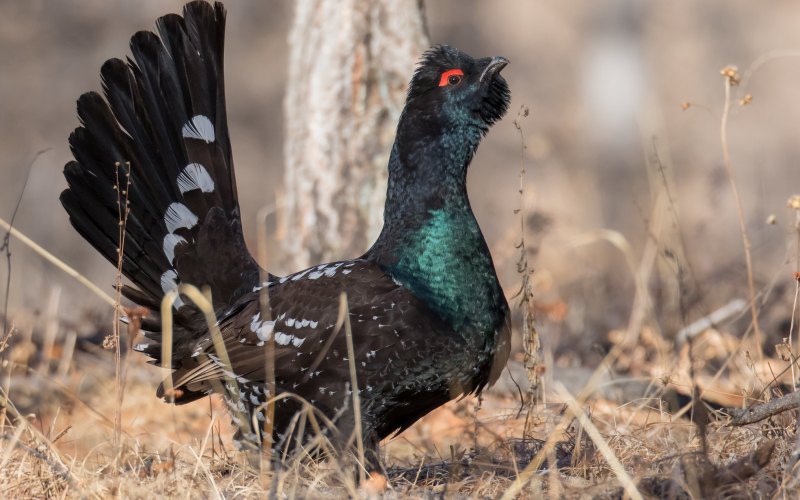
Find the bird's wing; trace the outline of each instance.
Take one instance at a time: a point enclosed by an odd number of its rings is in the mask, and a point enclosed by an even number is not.
[[[211,391],[213,380],[233,379],[245,385],[262,384],[266,381],[267,342],[273,339],[275,375],[278,391],[298,394],[319,407],[334,409],[341,405],[351,382],[351,362],[344,328],[337,328],[340,292],[347,293],[354,354],[352,362],[358,373],[358,384],[364,390],[395,396],[397,405],[407,405],[406,396],[425,395],[438,398],[432,408],[458,395],[482,389],[485,382],[475,386],[475,368],[480,362],[475,357],[483,346],[469,346],[463,337],[432,312],[407,289],[382,271],[376,264],[363,259],[322,265],[270,282],[269,291],[271,318],[267,320],[262,316],[256,291],[240,311],[219,323],[230,365],[221,360],[210,339],[206,340],[202,350],[195,353],[194,362],[183,362],[185,368],[174,373],[173,384],[185,393],[199,396]],[[413,412],[408,414],[408,424],[420,416]],[[491,355],[487,353],[485,371],[490,369]],[[388,395],[384,404],[394,404]],[[427,387],[414,387],[423,381]],[[419,408],[430,408],[420,402]]]

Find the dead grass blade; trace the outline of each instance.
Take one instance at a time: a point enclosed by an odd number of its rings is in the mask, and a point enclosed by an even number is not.
[[[36,253],[65,273],[75,279],[97,296],[112,307],[116,307],[116,302],[114,298],[109,295],[77,271],[49,252],[29,238],[17,229],[12,227],[4,220],[0,217],[0,228],[5,230]]]
[[[365,478],[364,473],[366,469],[365,452],[363,438],[359,389],[356,370],[355,359],[349,310],[346,292],[341,292],[339,304],[340,312],[344,311],[344,323],[348,355],[348,361],[351,380],[351,387],[354,418],[354,430],[359,462],[359,476],[362,483]]]
[[[631,499],[638,500],[644,499],[638,490],[635,483],[597,428],[586,415],[574,398],[561,383],[556,383],[555,389],[562,397],[574,416],[577,418],[583,429],[592,440],[597,448],[603,456],[622,485],[626,493]]]

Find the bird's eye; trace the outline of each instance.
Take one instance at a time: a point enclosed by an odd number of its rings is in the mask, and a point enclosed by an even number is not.
[[[458,85],[462,80],[463,75],[463,71],[459,69],[452,69],[442,73],[439,83],[439,87],[451,85],[452,86]]]

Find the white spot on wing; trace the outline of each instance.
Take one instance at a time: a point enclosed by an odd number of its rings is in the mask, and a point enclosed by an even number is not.
[[[275,335],[275,342],[276,342],[281,345],[287,345],[291,341],[294,336],[281,332],[276,332]]]
[[[275,321],[264,321],[255,333],[261,341],[265,341],[269,339],[274,329]]]
[[[342,264],[343,263],[338,263],[336,264],[331,266],[326,269],[325,269],[324,273],[326,277],[333,277],[335,274],[337,270]]]
[[[188,242],[182,237],[172,233],[168,233],[165,237],[163,241],[163,251],[169,263],[172,263],[174,259],[174,251],[176,246],[180,243],[184,243]]]
[[[167,209],[164,216],[164,221],[167,228],[168,232],[173,233],[180,228],[185,228],[190,229],[196,225],[198,221],[198,217],[194,214],[184,205],[175,201]]]
[[[177,179],[177,184],[181,194],[197,189],[199,189],[206,194],[214,191],[214,183],[208,172],[204,166],[198,163],[191,163],[185,167],[183,171],[179,175]]]
[[[290,279],[293,281],[297,281],[303,278],[312,268],[310,268],[295,275]]]
[[[182,129],[182,136],[185,138],[189,138],[201,140],[210,143],[215,141],[215,134],[214,127],[209,118],[203,115],[196,115],[185,124]]]
[[[324,276],[330,278],[335,276],[337,269],[344,263],[340,262],[329,266],[325,265],[316,266],[316,270],[308,274],[308,279],[316,280]]]
[[[275,321],[260,321],[260,312],[253,316],[250,326],[251,331],[255,333],[261,342],[257,345],[263,345],[263,342],[268,340],[273,332],[275,323]]]

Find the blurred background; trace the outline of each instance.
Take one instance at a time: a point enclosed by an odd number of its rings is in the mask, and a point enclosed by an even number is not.
[[[746,271],[736,209],[722,160],[720,122],[725,96],[721,68],[736,64],[744,84],[734,88],[728,125],[729,147],[752,247],[756,286],[764,302],[762,321],[765,347],[787,335],[792,303],[797,250],[794,211],[787,207],[787,198],[800,191],[800,94],[796,88],[800,77],[800,4],[792,1],[692,0],[496,1],[437,0],[424,3],[431,42],[453,45],[475,56],[506,55],[512,63],[504,72],[514,96],[508,117],[493,128],[472,165],[469,181],[471,200],[509,297],[520,287],[517,267],[520,220],[514,211],[524,203],[518,192],[520,168],[524,165],[525,235],[537,302],[537,323],[546,351],[557,359],[590,364],[601,356],[611,330],[627,328],[636,290],[631,266],[639,267],[651,241],[653,271],[646,280],[653,297],[652,322],[670,339],[683,326],[735,299],[748,299]],[[63,0],[0,1],[0,216],[9,221],[19,195],[22,199],[14,225],[110,293],[115,270],[72,230],[57,198],[65,183],[60,172],[70,157],[66,139],[76,125],[75,100],[83,91],[100,90],[99,68],[107,58],[128,55],[127,40],[136,30],[151,29],[158,15],[180,11],[183,1]],[[287,78],[288,35],[294,8],[291,1],[227,1],[226,79],[229,121],[246,234],[254,249],[256,211],[274,202],[283,180],[283,95],[294,83]],[[62,290],[58,315],[79,326],[86,315],[111,315],[109,307],[12,238],[10,313],[41,310],[54,289]],[[276,245],[271,262],[275,273],[289,272]],[[531,111],[516,130],[514,120],[523,105]],[[8,269],[0,264],[2,294]],[[747,72],[753,62],[766,57],[754,72]],[[753,95],[750,105],[739,105],[746,94]],[[31,178],[22,192],[29,165]]]

